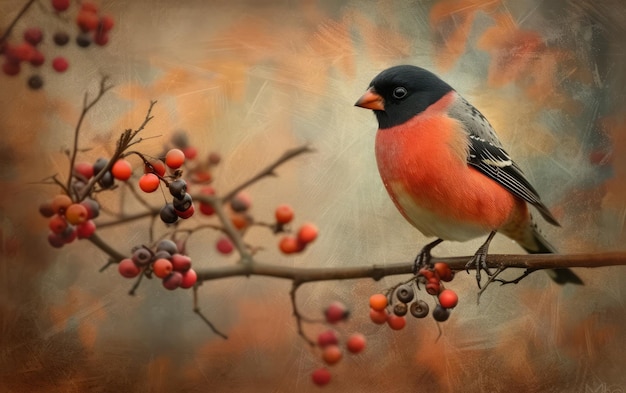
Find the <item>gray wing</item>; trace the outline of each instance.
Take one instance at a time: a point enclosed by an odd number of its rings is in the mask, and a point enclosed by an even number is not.
[[[549,223],[560,226],[556,219],[541,201],[537,192],[527,179],[521,169],[509,156],[498,139],[493,128],[484,116],[474,107],[457,94],[458,99],[450,109],[449,115],[461,121],[465,127],[469,137],[469,149],[468,164],[498,183],[513,194],[534,206]]]

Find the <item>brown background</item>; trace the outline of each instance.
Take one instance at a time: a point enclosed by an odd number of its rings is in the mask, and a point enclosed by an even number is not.
[[[159,101],[145,136],[163,136],[141,143],[141,150],[155,155],[173,130],[186,129],[202,154],[220,150],[225,161],[215,173],[217,191],[230,189],[290,147],[309,142],[317,151],[283,166],[278,176],[250,187],[255,217],[268,222],[277,203],[289,202],[296,208],[297,222],[314,221],[320,228],[320,239],[302,255],[287,258],[277,251],[275,238],[261,229],[252,229],[245,240],[265,247],[258,260],[290,266],[343,266],[408,261],[427,240],[402,220],[384,192],[373,159],[374,116],[352,106],[374,75],[388,66],[404,63],[420,65],[440,74],[490,119],[504,143],[561,221],[562,229],[540,223],[546,235],[564,253],[624,250],[626,202],[623,35],[626,10],[620,1],[488,1],[464,0],[426,1],[103,1],[100,6],[117,20],[107,48],[54,48],[49,34],[59,28],[74,32],[75,26],[46,12],[49,2],[42,0],[16,25],[15,38],[28,26],[39,25],[46,31],[45,53],[68,56],[71,69],[59,76],[44,65],[45,90],[33,93],[25,88],[27,72],[14,79],[0,75],[0,179],[3,191],[0,197],[0,391],[15,392],[301,392],[316,391],[309,374],[323,362],[297,335],[288,297],[289,281],[257,277],[207,282],[201,290],[201,306],[210,319],[231,337],[226,342],[214,336],[192,312],[191,291],[166,292],[157,281],[144,282],[135,298],[126,295],[131,284],[112,269],[97,273],[107,258],[85,240],[55,251],[46,244],[47,222],[37,214],[37,205],[55,194],[55,188],[37,182],[56,173],[66,177],[68,161],[61,151],[69,147],[85,88],[93,94],[100,74],[109,74],[117,87],[89,115],[81,139],[81,159],[92,161],[109,153],[120,130],[139,126],[151,98]],[[541,273],[514,287],[490,288],[476,306],[474,277],[461,274],[451,285],[462,297],[439,341],[435,322],[411,320],[401,333],[371,324],[367,316],[367,298],[401,279],[393,276],[376,283],[366,280],[310,284],[299,291],[300,306],[313,317],[330,301],[340,299],[351,306],[354,318],[337,328],[344,334],[359,330],[368,337],[368,351],[332,367],[334,381],[325,390],[341,392],[490,391],[531,392],[625,392],[625,268],[577,269],[586,286],[557,288]],[[235,262],[214,252],[215,234],[209,231],[194,236],[189,251],[195,266],[206,267]],[[145,221],[123,229],[101,231],[101,236],[122,253],[148,240]],[[469,255],[483,240],[440,245],[436,254]],[[24,2],[1,0],[0,26],[6,27]],[[495,237],[492,253],[522,252],[506,238]],[[121,195],[102,196],[106,205],[116,209]],[[314,324],[307,329],[312,336],[323,328]],[[147,197],[154,205],[162,202],[161,195]]]

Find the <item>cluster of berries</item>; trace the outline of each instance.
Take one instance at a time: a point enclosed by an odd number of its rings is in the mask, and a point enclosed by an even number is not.
[[[88,198],[76,204],[67,194],[58,194],[51,200],[40,205],[39,210],[44,217],[49,218],[48,224],[50,231],[48,238],[50,245],[56,248],[62,247],[66,244],[73,242],[77,238],[81,239],[91,237],[96,230],[96,226],[93,220],[99,215],[100,207],[96,201]]]
[[[46,63],[46,56],[43,51],[41,45],[44,39],[44,31],[39,27],[30,27],[23,31],[23,40],[20,42],[0,41],[0,54],[4,56],[4,62],[2,66],[2,71],[5,75],[14,76],[19,75],[23,67],[27,64],[36,69]],[[79,30],[76,40],[76,44],[81,47],[87,47],[93,42],[101,46],[106,45],[109,40],[109,33],[114,25],[114,19],[108,15],[100,15],[98,6],[88,1],[82,1],[76,17],[76,24]],[[69,62],[65,56],[60,55],[53,58],[50,64],[56,72],[63,73],[69,68]],[[70,40],[70,34],[59,30],[52,37],[53,41],[57,47],[64,47]],[[41,74],[37,73],[28,77],[27,82],[29,87],[34,90],[40,89],[43,85],[43,79]],[[66,12],[70,7],[70,0],[51,0],[52,7],[58,13]]]
[[[197,274],[191,266],[191,258],[181,253],[176,243],[172,240],[164,239],[158,242],[154,250],[148,247],[144,246],[135,247],[130,258],[126,258],[119,262],[118,266],[118,270],[121,275],[128,278],[133,278],[143,273],[150,279],[153,275],[161,279],[164,287],[169,290],[173,290],[177,288],[190,288],[197,282]]]
[[[340,342],[341,337],[335,329],[328,329],[318,334],[317,339],[317,346],[321,351],[322,360],[329,366],[336,364],[343,358],[343,351]],[[347,319],[349,315],[349,312],[343,303],[336,301],[330,304],[324,311],[325,321],[329,324],[336,324]],[[349,335],[345,341],[344,345],[348,352],[352,354],[357,354],[363,351],[366,346],[366,337],[362,334],[357,332]],[[317,369],[312,372],[311,376],[313,383],[319,386],[323,386],[329,383],[331,379],[331,374],[328,368],[324,366]]]
[[[443,282],[448,282],[453,279],[454,274],[446,263],[439,262],[430,267],[420,269],[415,279],[408,283],[398,286],[387,295],[383,294],[374,294],[369,298],[370,312],[370,319],[377,324],[387,323],[392,330],[402,330],[406,324],[405,316],[409,313],[416,318],[424,318],[429,314],[430,308],[427,302],[421,299],[416,299],[415,288],[420,289],[420,284],[424,285],[427,293],[435,297],[436,305],[432,312],[433,318],[439,322],[446,321],[450,315],[450,310],[458,304],[458,295],[452,290],[444,288]]]
[[[187,191],[187,182],[180,177],[181,171],[179,170],[185,162],[186,157],[184,152],[177,148],[172,148],[165,153],[164,160],[159,159],[155,159],[145,162],[144,169],[144,173],[139,180],[139,186],[141,190],[147,193],[155,192],[159,187],[162,180],[167,187],[173,198],[172,202],[166,203],[162,208],[160,212],[160,217],[163,222],[167,224],[173,224],[180,218],[186,219],[192,216],[195,211],[191,195]],[[172,172],[169,176],[175,179],[168,182],[165,178],[168,169]]]

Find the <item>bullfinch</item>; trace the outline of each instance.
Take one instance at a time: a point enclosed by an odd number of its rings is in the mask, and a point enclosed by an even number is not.
[[[375,140],[375,153],[379,172],[387,192],[404,218],[426,236],[438,238],[421,249],[415,261],[415,270],[430,263],[431,249],[443,241],[465,241],[486,235],[486,240],[467,264],[468,268],[476,265],[477,280],[480,287],[480,271],[484,270],[492,280],[493,276],[485,264],[490,240],[499,232],[514,240],[529,253],[554,253],[555,249],[539,232],[529,210],[529,205],[533,206],[548,223],[560,226],[519,167],[504,149],[492,126],[480,112],[448,84],[426,69],[409,65],[400,65],[384,70],[372,80],[365,94],[356,102],[356,106],[373,110],[379,125]],[[571,283],[582,284],[581,279],[568,268],[547,271],[552,279],[559,284]],[[532,272],[528,269],[522,277]]]

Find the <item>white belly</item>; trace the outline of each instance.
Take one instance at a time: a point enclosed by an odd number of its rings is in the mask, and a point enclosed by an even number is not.
[[[457,220],[453,220],[435,213],[418,205],[401,187],[400,183],[396,183],[391,185],[396,201],[400,206],[404,212],[405,217],[409,220],[410,223],[426,236],[440,238],[444,240],[461,241],[465,241],[486,235],[490,232],[483,227],[467,223],[461,223]]]

